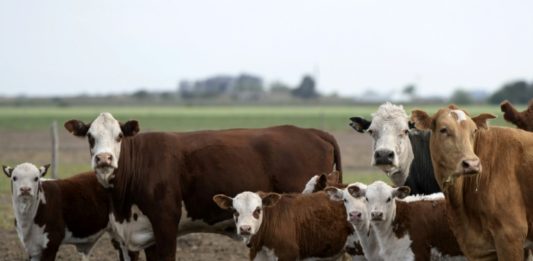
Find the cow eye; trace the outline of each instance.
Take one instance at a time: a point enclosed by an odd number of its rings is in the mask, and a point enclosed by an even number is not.
[[[123,138],[123,134],[121,132],[116,139],[117,142],[120,142],[122,139]]]
[[[391,197],[387,198],[387,201],[385,202],[389,203],[391,201]]]
[[[369,129],[368,132],[370,135],[373,135],[374,131],[371,129]]]
[[[34,180],[34,182],[37,182],[38,181],[38,177],[35,177]]]
[[[237,211],[233,211],[235,212],[233,213],[236,218],[240,217],[239,216],[239,213]]]
[[[344,199],[344,202],[347,203],[347,199]]]
[[[259,219],[259,217],[261,213],[261,207],[260,209],[259,207],[255,209],[253,213],[254,218]]]
[[[17,177],[15,175],[13,178],[13,181],[17,181]]]
[[[447,128],[445,127],[442,128],[438,131],[443,134],[447,134],[448,132]]]
[[[369,201],[367,197],[365,197],[365,200],[368,202]]]
[[[89,144],[91,149],[93,148],[95,144],[95,140],[93,136],[91,134],[87,134]]]

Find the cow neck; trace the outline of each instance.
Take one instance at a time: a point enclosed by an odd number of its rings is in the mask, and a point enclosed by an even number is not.
[[[271,207],[267,207],[263,209],[263,221],[256,235],[252,236],[247,244],[251,251],[256,253],[262,250],[262,248],[265,244],[266,246],[272,249],[274,248],[272,243],[276,240],[271,233],[275,228],[270,228],[270,220],[274,220],[272,217],[273,215]],[[278,204],[282,202],[278,202]]]
[[[35,225],[35,219],[40,205],[46,203],[46,198],[42,186],[41,181],[37,190],[36,195],[30,198],[21,198],[13,196],[12,199],[13,208],[15,213],[16,222],[17,230],[20,231],[18,236],[22,236],[21,240],[25,241],[29,237],[33,227]]]
[[[112,187],[107,190],[111,192],[112,206],[116,212],[120,213],[119,216],[124,215],[129,216],[129,213],[134,202],[132,196],[136,194],[131,191],[135,191],[137,187],[140,172],[143,171],[139,168],[140,164],[140,160],[136,152],[136,136],[124,139],[121,144],[121,152],[118,163],[118,167],[113,171],[114,178],[112,181]]]
[[[372,248],[371,244],[374,244],[370,240],[375,238],[374,234],[371,235],[372,231],[370,221],[368,218],[362,223],[364,224],[353,225],[355,232],[360,240],[359,241],[364,253],[370,254]]]

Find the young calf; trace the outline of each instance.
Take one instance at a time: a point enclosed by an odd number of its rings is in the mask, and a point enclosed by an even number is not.
[[[330,186],[325,188],[325,191],[329,194],[331,199],[337,201],[343,201],[347,215],[347,219],[353,226],[358,240],[362,248],[365,258],[370,261],[379,261],[384,259],[379,256],[380,248],[375,234],[372,230],[370,222],[370,215],[366,206],[365,198],[353,192],[359,188],[363,189],[367,186],[358,182],[349,185],[342,189]]]
[[[86,260],[92,247],[108,227],[108,221],[109,209],[105,190],[97,181],[94,173],[83,173],[64,180],[45,180],[40,179],[46,174],[49,164],[39,168],[29,163],[23,163],[14,168],[3,166],[3,171],[11,180],[12,200],[17,234],[31,260],[54,260],[60,244],[74,244],[84,260]],[[135,253],[130,256],[126,253],[121,253],[121,257],[134,257]]]
[[[429,260],[452,259],[464,259],[463,255],[447,221],[444,196],[441,192],[425,196],[415,196],[407,197],[410,192],[409,187],[403,187],[393,188],[380,180],[366,186],[353,185],[350,194],[359,197],[365,197],[367,207],[370,212],[372,227],[377,237],[380,249],[380,255],[386,260]]]
[[[307,194],[287,194],[242,192],[233,198],[219,194],[212,198],[220,208],[233,211],[238,233],[250,249],[250,260],[299,260],[311,258],[328,260],[340,257],[348,236],[352,233],[353,229],[350,224],[346,222],[346,215],[343,205],[339,202],[332,202],[326,193],[322,192]]]

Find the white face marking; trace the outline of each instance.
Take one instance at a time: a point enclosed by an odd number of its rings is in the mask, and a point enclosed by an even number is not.
[[[249,238],[257,233],[261,225],[263,217],[262,205],[262,201],[261,197],[257,194],[252,192],[242,192],[236,196],[233,200],[233,208],[235,211],[236,215],[234,215],[236,222],[237,233],[243,237],[248,242]],[[242,228],[249,228],[250,232],[249,234],[245,233],[244,235],[242,232]]]
[[[101,113],[91,124],[87,134],[89,140],[94,139],[94,145],[91,150],[91,163],[92,167],[97,173],[98,181],[105,187],[109,187],[109,183],[114,169],[118,167],[118,160],[120,156],[122,131],[119,122],[109,113]],[[109,166],[105,167],[99,167],[97,161],[96,157],[103,154],[107,154],[111,156],[111,161]]]
[[[302,190],[302,194],[308,194],[313,192],[316,186],[317,182],[319,178],[319,175],[315,175],[307,182],[303,191]]]
[[[30,163],[24,163],[15,167],[12,172],[11,176],[11,180],[13,188],[13,198],[26,197],[36,197],[38,191],[40,186],[41,171],[34,165]]]
[[[333,200],[342,200],[344,204],[346,211],[347,217],[347,221],[353,224],[355,228],[361,230],[368,229],[369,221],[370,216],[366,205],[366,201],[364,196],[355,198],[357,197],[352,196],[348,190],[349,187],[356,186],[363,190],[366,190],[367,185],[357,182],[349,185],[343,189],[338,189],[337,187],[334,197],[337,197]],[[332,196],[330,193],[330,197]]]
[[[457,118],[457,122],[459,123],[467,119],[468,118],[464,111],[460,110],[451,110],[450,113],[454,113],[455,114]]]
[[[393,188],[380,180],[368,185],[366,192],[367,207],[373,222],[376,222],[388,224],[394,219],[396,208],[395,200],[393,194],[397,189]],[[381,219],[379,217],[381,212]]]
[[[387,102],[379,107],[377,111],[372,114],[372,121],[367,131],[372,137],[374,139],[371,164],[379,166],[382,170],[391,174],[399,170],[407,171],[414,157],[408,133],[409,129],[408,122],[408,117],[402,106],[398,106]],[[390,164],[385,164],[376,159],[376,154],[380,153],[392,153],[392,156]],[[405,174],[404,180],[408,177]]]

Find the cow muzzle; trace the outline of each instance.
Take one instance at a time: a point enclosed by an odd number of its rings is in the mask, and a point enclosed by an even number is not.
[[[242,236],[250,236],[252,231],[252,230],[250,225],[243,225],[239,227],[239,234]]]
[[[392,150],[378,150],[374,152],[374,161],[376,166],[385,165],[385,166],[389,165],[393,165],[395,154]]]
[[[472,159],[466,159],[461,161],[460,168],[463,175],[474,175],[480,173],[482,169],[481,163],[479,159],[480,158],[474,158]]]
[[[353,211],[348,214],[349,220],[349,222],[354,223],[360,223],[362,220],[362,213],[359,211]]]
[[[373,211],[371,214],[371,220],[374,221],[381,221],[385,220],[383,218],[383,212],[379,211]]]

